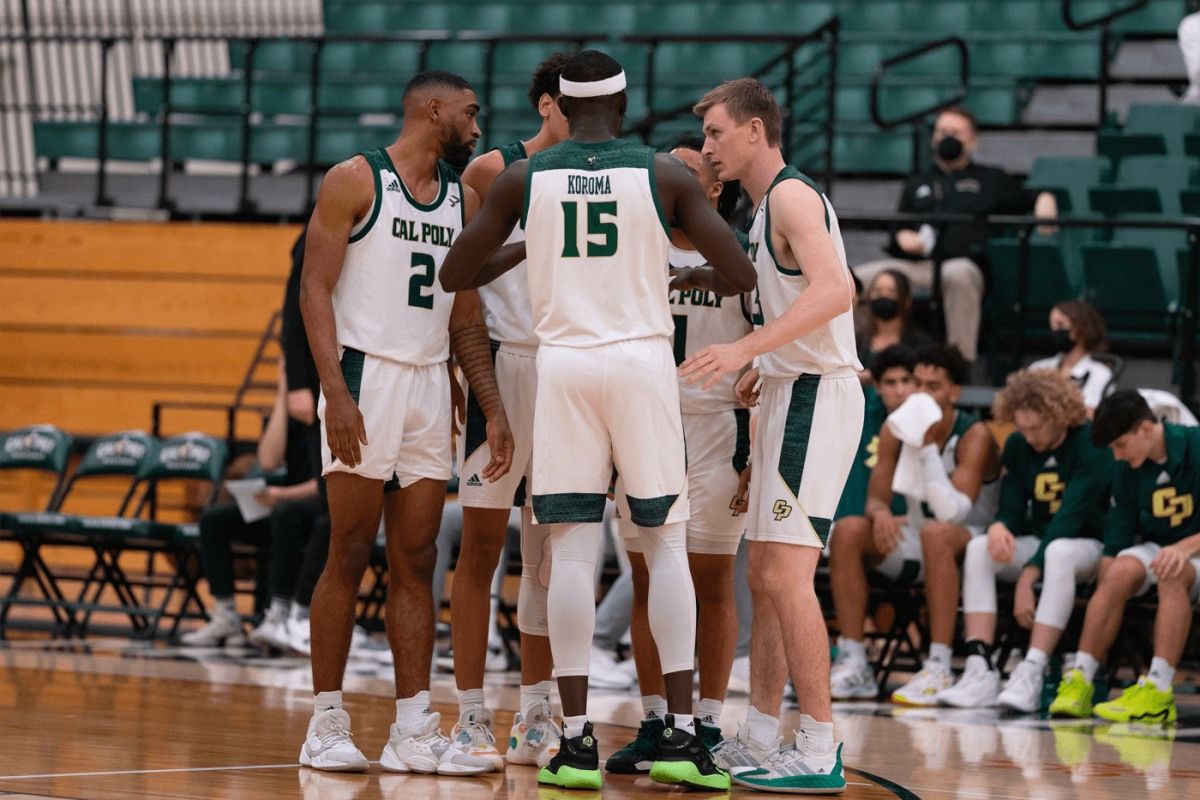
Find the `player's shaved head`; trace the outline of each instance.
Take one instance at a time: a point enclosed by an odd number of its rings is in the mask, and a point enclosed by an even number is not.
[[[464,78],[451,72],[440,70],[427,70],[414,76],[405,87],[403,98],[403,103],[406,115],[410,107],[416,107],[422,104],[432,97],[442,94],[466,91],[474,91],[472,85]]]

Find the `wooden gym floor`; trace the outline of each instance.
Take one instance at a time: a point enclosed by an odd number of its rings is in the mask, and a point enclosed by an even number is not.
[[[533,768],[517,767],[476,780],[390,775],[373,766],[369,775],[340,776],[299,769],[295,761],[312,705],[308,661],[215,651],[193,652],[116,640],[63,643],[20,641],[0,646],[0,798],[273,798],[506,800],[510,798],[666,798],[671,791],[643,779],[609,776],[601,793],[538,789]],[[1200,700],[1181,694],[1179,726],[1171,734],[1049,722],[986,711],[906,710],[873,703],[840,704],[836,709],[837,733],[845,743],[849,798],[1087,798],[1200,798]],[[390,668],[356,663],[347,675],[346,690],[357,742],[370,758],[377,758],[393,716]],[[594,693],[591,709],[604,757],[630,739],[641,712],[637,696],[625,693]],[[487,696],[503,740],[518,698],[514,673],[488,677]],[[434,700],[448,729],[455,715],[453,677],[440,674],[433,683]],[[731,697],[723,717],[728,732],[745,713],[745,697]]]

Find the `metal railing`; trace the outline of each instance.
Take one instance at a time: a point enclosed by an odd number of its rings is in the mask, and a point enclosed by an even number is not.
[[[1180,230],[1186,233],[1188,262],[1179,291],[1178,306],[1168,312],[1165,321],[1160,313],[1157,320],[1164,323],[1164,342],[1168,344],[1176,361],[1180,397],[1192,409],[1198,408],[1196,369],[1197,312],[1200,308],[1200,217],[1188,217],[1149,219],[1144,218],[1064,217],[1050,220],[1032,216],[943,214],[861,213],[849,211],[839,213],[839,224],[843,230],[893,230],[929,224],[940,232],[948,225],[985,224],[994,231],[1011,230],[1018,240],[1017,286],[1013,306],[1007,310],[1019,320],[1013,331],[1015,338],[1015,358],[1021,360],[1028,334],[1023,323],[1027,312],[1030,283],[1030,251],[1033,234],[1039,228],[1048,226],[1061,229],[1093,229],[1111,232],[1120,229]],[[936,293],[940,289],[943,258],[935,254],[933,258],[933,286]],[[1100,308],[1115,314],[1129,313],[1129,310]],[[1084,285],[1083,297],[1087,299],[1088,286]],[[1059,247],[1069,247],[1073,244],[1059,242]]]
[[[1111,73],[1110,58],[1112,54],[1113,39],[1110,25],[1116,20],[1148,5],[1149,0],[1133,0],[1128,4],[1111,10],[1105,14],[1081,21],[1076,19],[1074,13],[1075,0],[1062,0],[1061,13],[1064,24],[1071,30],[1080,32],[1100,27],[1100,41],[1098,51],[1098,127],[1105,125],[1108,109],[1108,96]]]

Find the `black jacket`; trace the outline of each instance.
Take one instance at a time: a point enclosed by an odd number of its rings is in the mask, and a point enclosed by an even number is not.
[[[931,213],[986,215],[991,214],[1027,214],[1032,211],[1038,192],[1024,188],[1021,181],[998,168],[972,162],[959,172],[945,173],[936,167],[910,177],[904,188],[899,205],[899,212],[916,214]],[[984,267],[987,245],[993,232],[984,222],[947,225],[939,234],[932,256],[943,258],[967,257]],[[896,245],[894,234],[887,251],[897,257],[917,260],[921,258],[906,253]]]

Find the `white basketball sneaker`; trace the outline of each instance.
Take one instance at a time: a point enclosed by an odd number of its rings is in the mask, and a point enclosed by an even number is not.
[[[1000,677],[998,671],[985,667],[968,667],[953,686],[938,693],[937,700],[940,704],[960,708],[990,708],[995,706],[1000,692]]]
[[[1039,711],[1044,683],[1043,668],[1023,660],[1013,671],[997,699],[998,705],[1026,713],[1033,713]]]
[[[711,754],[716,764],[732,775],[736,775],[740,772],[757,770],[769,759],[779,753],[782,745],[782,739],[778,738],[770,744],[760,745],[751,739],[749,725],[739,724],[736,736],[724,739],[712,749]]]
[[[463,714],[453,728],[450,735],[455,744],[471,756],[487,760],[495,771],[503,771],[505,762],[503,757],[498,751],[492,727],[492,715],[485,709],[481,709],[477,712],[473,710]]]
[[[891,698],[893,703],[911,706],[936,706],[938,702],[938,693],[953,686],[953,679],[948,667],[934,662],[926,662],[924,668],[911,678],[907,684],[893,691]]]
[[[368,769],[368,760],[353,743],[351,737],[349,716],[344,710],[331,708],[313,716],[310,721],[306,738],[299,757],[300,765],[326,771],[349,772],[362,772]]]
[[[259,647],[287,651],[291,649],[289,629],[286,618],[276,620],[266,617],[263,622],[252,630],[248,637],[250,643]]]
[[[840,653],[831,671],[831,695],[833,700],[870,699],[877,697],[879,691],[873,669],[866,660]]]
[[[215,606],[211,613],[209,621],[199,629],[180,636],[180,643],[186,647],[241,647],[247,642],[240,618],[235,614],[231,615],[220,606]]]
[[[558,728],[553,722],[550,704],[546,702],[539,702],[532,710],[527,720],[520,711],[514,717],[506,758],[508,763],[521,765],[544,766],[557,754],[560,746],[560,736]]]
[[[390,727],[390,736],[379,761],[383,769],[394,772],[415,772],[427,774],[456,775],[478,775],[491,771],[492,763],[486,759],[478,758],[467,753],[439,729],[440,713],[434,712],[425,717],[423,722],[409,730],[401,730],[394,722]]]
[[[288,625],[289,646],[291,650],[304,656],[311,656],[311,636],[309,620],[305,619],[306,620],[294,622]]]

